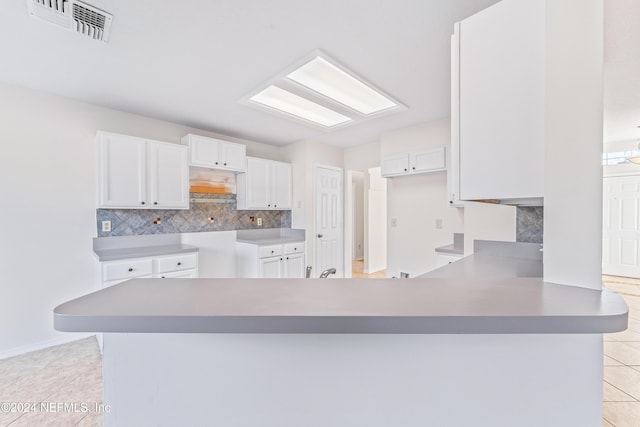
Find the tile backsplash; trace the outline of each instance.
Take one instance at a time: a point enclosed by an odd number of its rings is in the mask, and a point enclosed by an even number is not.
[[[516,217],[516,242],[543,243],[543,206],[537,206],[533,207],[529,206],[522,206],[517,208]]]
[[[96,209],[97,237],[121,236],[155,234],[199,232],[275,228],[291,228],[291,211],[276,211],[270,210],[252,211],[236,209],[236,197],[233,193],[228,195],[191,193],[190,210],[153,210],[119,209]],[[102,221],[111,221],[111,232],[102,232]],[[258,226],[258,218],[262,218],[262,226]],[[250,217],[254,218],[253,222]]]

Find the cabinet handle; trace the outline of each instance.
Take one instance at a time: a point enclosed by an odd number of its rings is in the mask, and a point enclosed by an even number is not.
[[[272,249],[271,253],[273,254],[274,252]]]
[[[294,251],[297,251],[297,248],[294,247]]]
[[[270,203],[269,205],[268,203],[268,207],[271,207]]]
[[[414,170],[417,168],[415,166],[411,168]]]
[[[165,276],[161,276],[161,278],[165,278]]]
[[[177,266],[181,266],[181,262],[177,262]]]
[[[318,238],[322,238],[324,236],[322,234],[318,234],[317,236]]]
[[[225,163],[223,163],[224,166],[228,166],[227,165],[226,161]]]
[[[133,268],[129,268],[128,271],[131,272],[135,270]]]
[[[404,168],[405,173],[407,170],[407,168]]]
[[[278,205],[274,205],[274,208],[278,207],[276,206]]]
[[[289,260],[289,257],[286,257],[287,260]]]
[[[220,162],[215,162],[216,165],[220,164],[218,163]]]
[[[142,201],[141,204],[144,205],[145,205],[145,201]]]
[[[280,258],[281,262],[283,259],[284,258]]]

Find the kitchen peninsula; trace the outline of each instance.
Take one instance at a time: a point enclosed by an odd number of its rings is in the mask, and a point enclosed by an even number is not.
[[[628,307],[617,293],[542,282],[534,267],[541,264],[530,251],[516,251],[520,259],[489,248],[416,279],[334,279],[134,279],[60,305],[54,310],[55,329],[72,332],[105,332],[104,369],[105,402],[113,409],[105,415],[105,425],[345,426],[407,426],[598,425],[603,351],[593,348],[594,336],[626,329]]]

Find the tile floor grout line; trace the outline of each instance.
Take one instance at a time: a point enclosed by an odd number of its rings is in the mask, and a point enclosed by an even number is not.
[[[634,399],[634,402],[640,402],[640,400],[639,400],[633,396],[616,386],[608,381],[604,380],[602,381],[604,382],[615,388],[619,391],[633,399]],[[627,401],[607,401],[610,402],[629,402]]]

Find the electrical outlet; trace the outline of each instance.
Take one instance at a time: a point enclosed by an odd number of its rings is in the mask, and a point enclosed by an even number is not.
[[[441,219],[436,219],[435,222],[435,228],[438,229],[442,229],[443,227],[443,220]]]
[[[101,222],[102,232],[111,232],[111,221],[103,221]]]
[[[263,219],[259,217],[258,219],[257,217],[257,224],[258,226],[262,226],[263,224]]]
[[[397,218],[392,218],[391,222],[391,226],[393,227],[397,227]]]

